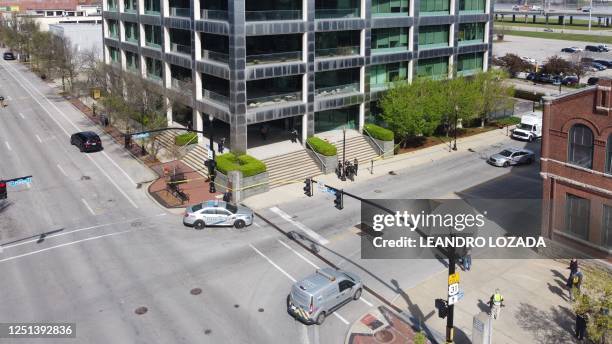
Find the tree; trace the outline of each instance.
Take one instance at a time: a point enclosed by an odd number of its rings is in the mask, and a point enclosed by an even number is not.
[[[586,314],[590,317],[587,326],[588,338],[595,343],[603,344],[612,342],[612,316],[609,312],[612,307],[612,275],[609,270],[595,266],[583,266],[583,271],[584,277],[579,294],[574,303],[573,308],[576,314]]]
[[[493,60],[494,64],[499,66],[506,70],[511,77],[515,77],[521,72],[525,72],[529,71],[534,70],[534,65],[522,59],[518,56],[514,54],[507,54],[504,56]]]
[[[566,75],[572,73],[573,67],[572,63],[556,55],[555,56],[549,57],[545,63],[542,68],[543,73],[559,75],[561,74]]]
[[[459,76],[452,79],[443,81],[441,86],[443,90],[442,94],[444,95],[442,102],[442,112],[445,116],[447,121],[453,126],[454,130],[457,130],[457,126],[460,122],[467,121],[478,116],[478,108],[479,90],[473,79]]]
[[[481,119],[481,127],[484,127],[486,120],[490,114],[502,109],[506,109],[514,104],[513,98],[513,87],[509,86],[504,82],[508,75],[502,70],[492,70],[479,73],[474,76],[474,81],[477,92],[476,103],[477,114]]]

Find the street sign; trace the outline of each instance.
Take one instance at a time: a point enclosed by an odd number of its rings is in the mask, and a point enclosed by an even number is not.
[[[460,277],[458,271],[448,276],[448,305],[452,305],[454,304],[463,298],[463,293],[460,289],[459,280],[460,282]]]
[[[457,283],[459,283],[460,279],[459,273],[457,272],[448,276],[448,283],[449,285]]]
[[[149,137],[150,133],[146,132],[148,133],[143,133],[132,135],[132,138],[135,139],[143,139]]]
[[[213,159],[213,151],[209,149],[208,152],[208,159],[211,160]]]
[[[456,303],[460,300],[458,295],[453,295],[455,296],[449,296],[448,301],[448,305],[451,306],[449,305],[454,305]]]

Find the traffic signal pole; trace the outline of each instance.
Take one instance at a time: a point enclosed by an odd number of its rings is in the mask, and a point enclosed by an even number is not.
[[[453,325],[454,317],[454,303],[448,306],[447,324],[446,329],[446,343],[449,344],[454,343],[454,323]],[[449,269],[448,271],[449,277],[455,273],[455,267],[456,263],[455,256],[455,249],[453,245],[449,250]]]

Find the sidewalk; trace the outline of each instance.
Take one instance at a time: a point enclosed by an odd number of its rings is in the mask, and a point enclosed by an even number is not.
[[[472,271],[463,272],[457,266],[460,276],[460,285],[465,294],[464,298],[455,305],[454,313],[455,343],[471,343],[473,317],[481,312],[487,312],[489,308],[487,302],[497,287],[504,297],[504,307],[499,318],[493,321],[493,343],[525,344],[530,343],[575,343],[572,335],[575,317],[568,299],[568,292],[565,286],[567,275],[566,263],[547,259],[505,260],[481,260],[474,256]],[[445,333],[447,319],[439,319],[433,300],[440,298],[446,299],[448,278],[447,272],[443,271],[414,287],[405,290],[393,300],[393,304],[406,312],[430,332],[434,333],[437,340],[439,335]],[[347,340],[363,329],[359,321],[352,325],[347,336]]]
[[[477,152],[481,149],[508,140],[505,129],[495,129],[484,133],[458,139],[457,143],[458,151],[449,153],[449,144],[441,144],[398,155],[388,159],[374,161],[373,175],[371,171],[371,162],[362,162],[359,167],[359,173],[354,182],[348,181],[343,182],[338,179],[335,174],[321,175],[315,178],[318,182],[334,186],[342,189],[345,186],[351,186],[369,182],[373,179],[386,175],[391,172],[432,162],[446,157],[450,155],[465,154],[474,154],[469,149]],[[271,189],[266,193],[250,197],[242,202],[253,209],[261,209],[296,200],[307,198],[303,193],[303,183],[294,183]]]

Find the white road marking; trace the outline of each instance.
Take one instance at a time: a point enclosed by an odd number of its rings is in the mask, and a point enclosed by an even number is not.
[[[364,300],[363,295],[360,299],[361,301],[370,307],[373,307],[373,304],[365,299]]]
[[[319,344],[320,342],[320,337],[319,326],[314,326],[313,328],[314,340],[314,344]]]
[[[309,260],[290,246],[279,239],[276,240],[299,257],[310,265],[314,267],[316,269],[320,269],[319,266],[318,266]]]
[[[300,229],[306,234],[321,245],[328,245],[329,241],[314,231],[303,224],[294,220],[286,213],[277,207],[273,207],[269,209],[275,213],[288,222],[289,222]]]
[[[56,234],[49,235],[45,237],[45,240],[52,238],[58,237],[83,231],[105,227],[142,220],[146,220],[152,218],[150,217],[140,217],[138,218],[134,218],[126,220],[92,226],[88,227],[80,228],[74,230],[63,232]],[[0,245],[4,249],[11,248],[39,241],[38,237],[37,239],[34,239],[13,244],[4,246]],[[161,213],[152,217],[154,217],[158,217],[167,215],[165,213]]]
[[[7,141],[5,141],[5,144],[8,150],[11,151],[12,150],[10,144],[9,146],[9,142]]]
[[[261,225],[260,225],[256,222],[253,221],[253,223],[256,227],[261,228]]]
[[[40,137],[38,137],[40,136],[36,134],[35,136],[39,142],[40,143],[42,143],[42,141]]]
[[[62,167],[58,164],[56,165],[61,172],[64,176],[68,177],[67,173],[66,173]]]
[[[91,208],[87,202],[83,197],[81,200],[90,212],[92,215],[96,215],[92,208]]]
[[[24,117],[23,113],[20,112],[19,115],[22,119],[25,119],[25,115]]]
[[[20,84],[23,88],[31,97],[49,116],[62,130],[69,137],[71,136],[68,132],[57,120],[49,111],[45,106],[43,106],[37,98],[28,87],[26,87],[12,72],[8,72],[15,81]],[[136,208],[139,208],[132,199],[127,196],[127,195],[101,167],[95,162],[91,156],[86,155],[96,166],[109,180],[126,199]],[[50,105],[56,109],[58,113],[66,119],[77,131],[82,131],[74,123],[69,120],[63,112],[44,95],[33,86],[27,79],[23,78],[23,80],[29,84],[32,88],[35,91],[47,101]],[[8,63],[2,62],[10,68],[16,71],[17,70],[8,64]]]
[[[306,325],[302,325],[301,338],[301,343],[306,344],[310,344],[310,342],[308,332],[308,328]]]
[[[295,283],[296,279],[284,270],[269,258],[251,244],[248,245],[257,253],[266,260],[279,271],[282,273],[293,282]],[[344,323],[349,326],[349,323],[345,318],[338,314],[338,312],[334,312],[333,315],[334,315]]]
[[[122,234],[133,231],[134,230],[126,230],[119,232],[111,233],[79,240],[50,247],[43,249],[11,257],[0,260],[0,263],[20,258],[43,252],[62,247],[67,246],[73,245],[79,243],[84,242],[111,236]]]
[[[130,182],[136,186],[137,184],[130,176],[127,172],[120,167],[107,153],[103,151],[102,154],[119,170],[127,177]]]

